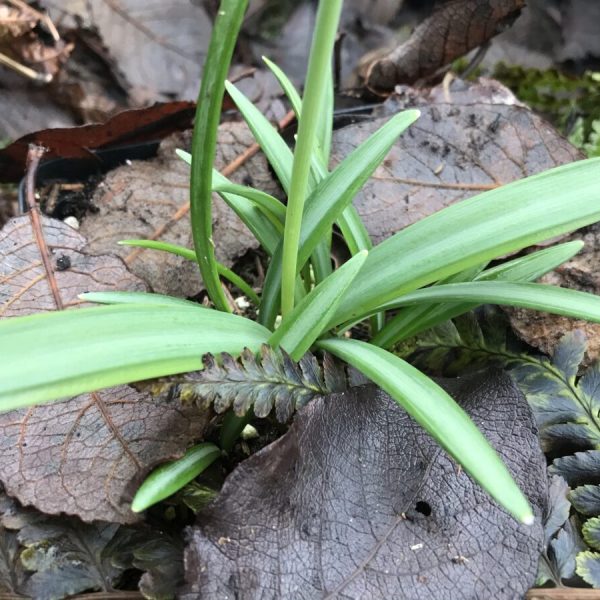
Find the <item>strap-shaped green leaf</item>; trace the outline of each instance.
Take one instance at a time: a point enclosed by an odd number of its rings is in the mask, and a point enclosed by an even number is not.
[[[154,240],[124,240],[117,242],[121,245],[131,246],[164,251],[181,257],[191,261],[195,261],[195,252],[187,248],[166,242]],[[260,299],[251,287],[238,275],[221,263],[217,262],[217,270],[220,276],[226,279],[241,290],[250,300],[256,304],[260,304]],[[149,299],[143,303],[153,303]],[[105,302],[110,304],[121,302]],[[96,299],[90,301],[102,302]],[[164,298],[171,298],[168,295]],[[156,293],[151,295],[158,296]],[[115,293],[120,295],[120,292]],[[173,300],[178,300],[174,297]]]
[[[293,153],[279,133],[251,101],[230,82],[225,83],[227,91],[247,123],[257,142],[266,156],[277,176],[285,192],[288,193],[291,177],[293,158]]]
[[[298,257],[298,268],[302,268],[319,242],[350,203],[357,192],[371,175],[384,158],[399,135],[418,118],[420,113],[414,109],[396,115],[391,119],[340,163],[335,170],[320,182],[309,198],[305,207],[300,237]],[[270,265],[263,290],[260,319],[263,324],[271,327],[279,310],[279,295],[282,271],[282,248],[278,248]]]
[[[227,312],[231,310],[223,291],[218,273],[212,236],[212,170],[216,151],[217,135],[224,93],[224,85],[237,39],[249,0],[221,0],[215,21],[205,62],[201,86],[198,98],[192,142],[192,157],[190,188],[190,213],[195,250],[201,274],[208,293],[218,309]]]
[[[470,282],[428,287],[405,295],[380,307],[386,310],[418,303],[457,302],[467,302],[477,304],[492,304],[512,306],[537,310],[600,323],[600,297],[587,293],[555,286],[530,283],[522,283],[495,281]]]
[[[267,340],[271,333],[256,323],[242,317],[209,309],[183,306],[131,305],[115,305],[94,308],[54,312],[0,321],[0,338],[4,349],[0,363],[0,410],[8,410],[91,391],[105,387],[200,369],[202,355],[208,352],[226,352],[238,355],[246,346],[256,352]]]
[[[545,249],[507,262],[482,272],[476,271],[472,277],[461,277],[462,273],[444,280],[443,284],[471,281],[497,280],[522,282],[533,281],[570,259],[583,248],[583,241],[574,241]],[[426,304],[419,304],[410,306],[399,312],[370,342],[381,347],[389,348],[400,341],[411,337],[436,325],[447,321],[476,308],[477,304],[444,302],[438,305]]]
[[[274,347],[281,345],[290,355],[295,360],[299,360],[309,349],[315,341],[323,332],[324,328],[335,311],[341,299],[363,265],[367,256],[367,251],[362,251],[351,259],[315,288],[287,315],[283,319],[279,327],[268,341]]]
[[[255,204],[242,196],[235,194],[221,192],[220,196],[237,215],[253,234],[267,253],[272,255],[281,239],[281,235],[280,231],[272,222],[268,220]],[[191,155],[181,150],[176,150],[178,156],[188,163],[191,161]]]
[[[177,492],[211,465],[221,454],[221,450],[215,445],[211,443],[203,443],[189,449],[182,458],[163,464],[153,471],[144,481],[134,496],[131,507],[133,512],[140,512]]]
[[[154,293],[138,292],[117,291],[115,292],[90,292],[79,294],[79,299],[88,302],[111,305],[116,304],[137,304],[165,306],[165,305],[174,306],[172,305],[200,308],[209,308],[192,301],[177,297]]]
[[[491,259],[600,220],[600,159],[591,159],[559,167],[482,194],[450,206],[404,229],[373,249],[370,253],[364,268],[340,306],[331,327],[370,312],[375,307],[414,290]]]
[[[468,416],[445,391],[429,378],[403,360],[388,352],[364,342],[342,339],[329,339],[318,342],[318,346],[347,362],[363,373],[392,397],[422,426],[426,429],[447,452],[460,463],[463,467],[489,494],[518,519],[527,524],[533,523],[533,515],[528,502],[513,480],[508,470],[496,453]]]

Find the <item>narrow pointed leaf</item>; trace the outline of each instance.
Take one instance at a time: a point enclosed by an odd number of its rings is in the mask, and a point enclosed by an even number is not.
[[[271,256],[274,252],[281,238],[281,232],[274,224],[266,220],[260,210],[256,207],[254,203],[241,196],[229,193],[220,193],[221,198],[224,200],[250,230],[266,252]],[[189,164],[191,164],[191,154],[177,148],[176,152],[179,157]],[[215,181],[215,174],[213,171],[213,185]]]
[[[5,411],[50,400],[72,396],[105,387],[194,370],[201,368],[201,356],[208,352],[227,352],[238,355],[246,346],[256,351],[268,339],[270,332],[252,321],[238,316],[209,309],[183,306],[115,305],[42,314],[0,321],[0,336],[3,348],[9,348],[0,362],[0,410]]]
[[[299,123],[288,196],[282,254],[282,275],[281,298],[282,315],[287,315],[294,307],[300,233],[303,220],[304,206],[310,190],[311,160],[314,150],[320,114],[323,108],[323,100],[326,96],[326,84],[331,78],[331,58],[342,7],[344,0],[330,0],[318,4],[315,27],[310,50],[302,108],[302,118]]]
[[[304,213],[300,235],[298,258],[298,268],[302,268],[321,239],[325,236],[329,229],[351,202],[354,196],[385,157],[398,136],[418,118],[420,112],[412,110],[397,114],[372,136],[351,153],[341,164],[316,187],[307,202]],[[260,319],[267,326],[272,325],[279,310],[279,296],[282,274],[282,247],[274,255],[268,272],[263,291]]]
[[[276,78],[289,101],[296,116],[297,120],[300,120],[301,115],[302,101],[299,93],[293,83],[279,66],[263,55],[262,59]]]
[[[465,282],[471,280],[477,281],[494,280],[524,282],[533,281],[570,259],[582,249],[584,243],[580,241],[574,241],[548,248],[508,262],[482,272],[477,271],[473,277],[463,278],[456,276],[449,278],[445,283]],[[453,303],[445,302],[438,305],[414,305],[406,308],[391,320],[371,342],[376,345],[388,348],[401,341],[476,308],[477,304],[469,303]]]
[[[262,113],[230,82],[226,82],[226,89],[250,128],[257,142],[263,151],[276,174],[286,194],[290,184],[293,158],[293,153],[281,136]]]
[[[207,308],[200,304],[186,299],[156,293],[134,292],[121,291],[117,292],[89,292],[80,294],[79,297],[83,301],[109,305],[118,304],[156,305],[163,306],[167,305],[174,306],[183,306],[197,308]]]
[[[124,240],[119,242],[120,245],[132,246],[168,252],[174,254],[191,261],[195,261],[196,256],[194,251],[181,246],[165,242],[153,240]],[[260,299],[249,284],[231,270],[221,263],[217,262],[217,268],[218,274],[240,289],[250,300],[256,304],[260,304]],[[90,301],[97,302],[102,302],[96,299]],[[147,303],[152,303],[149,298]]]
[[[197,260],[208,294],[219,310],[232,312],[222,289],[217,267],[212,236],[212,170],[216,152],[217,134],[224,94],[224,84],[247,6],[249,0],[221,0],[215,21],[205,62],[200,92],[198,98],[192,142],[192,157],[190,191],[190,213],[194,243]]]
[[[298,360],[303,356],[322,333],[331,316],[335,311],[341,299],[363,265],[367,256],[367,251],[363,251],[352,258],[313,290],[283,319],[281,324],[269,340],[269,344],[275,347],[281,345],[290,355],[293,359]]]
[[[266,193],[251,187],[235,184],[227,180],[214,183],[213,188],[214,192],[234,194],[245,198],[255,204],[261,211],[275,226],[283,232],[283,224],[285,220],[286,207],[279,200]]]
[[[146,478],[134,496],[131,507],[134,512],[140,512],[144,510],[177,492],[206,469],[220,456],[221,452],[217,446],[211,443],[203,443],[189,449],[182,458],[160,466]]]
[[[451,397],[428,377],[395,355],[364,342],[342,339],[328,339],[317,343],[319,347],[337,356],[359,370],[396,400],[418,423],[426,429],[447,452],[460,463],[463,467],[487,492],[520,521],[530,525],[533,521],[533,515],[528,502],[513,480],[508,470],[496,453],[463,409],[457,405]]]
[[[556,168],[479,195],[450,206],[404,229],[373,249],[363,269],[339,309],[331,325],[337,325],[369,312],[375,307],[409,292],[491,259],[600,220],[600,159],[589,159]]]
[[[429,287],[403,296],[385,305],[385,310],[418,303],[453,302],[468,302],[478,304],[495,304],[527,308],[600,323],[600,297],[587,293],[555,286],[530,283],[518,283],[495,281],[480,281],[469,283],[461,283]]]

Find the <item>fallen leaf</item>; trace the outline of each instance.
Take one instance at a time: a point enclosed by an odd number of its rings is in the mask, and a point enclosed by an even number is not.
[[[192,134],[188,133],[165,140],[159,150],[157,158],[149,161],[134,161],[131,165],[118,168],[110,172],[96,190],[93,201],[100,211],[87,216],[82,223],[81,230],[88,240],[88,249],[94,253],[117,253],[125,259],[131,271],[146,281],[154,291],[181,297],[193,297],[203,289],[198,269],[195,263],[165,252],[148,251],[132,254],[132,248],[116,245],[122,239],[151,238],[156,230],[166,229],[159,239],[193,249],[193,244],[188,213],[185,208],[189,200],[189,166],[176,156],[175,148],[189,149]],[[249,250],[257,248],[258,244],[253,236],[227,205],[215,195],[213,207],[213,238],[218,259],[228,266]],[[233,161],[253,144],[254,140],[248,128],[243,123],[224,123],[219,130],[219,144],[215,167],[220,169]],[[270,172],[264,157],[259,155],[252,158],[237,170],[232,179],[257,187],[272,194],[280,195],[279,189]]]
[[[102,161],[94,154],[94,150],[159,140],[173,132],[189,128],[195,111],[195,104],[191,102],[170,102],[163,104],[158,104],[148,108],[125,111],[118,114],[105,123],[85,125],[80,127],[46,129],[25,135],[0,151],[0,170],[2,182],[18,182],[24,175],[28,148],[31,143],[48,148],[43,159],[58,158],[81,158],[88,159],[97,163]]]
[[[50,259],[54,268],[53,277],[60,291],[64,308],[81,305],[78,294],[88,291],[115,291],[119,290],[146,291],[146,285],[127,270],[121,259],[112,255],[96,256],[85,251],[86,241],[82,235],[62,222],[44,217],[42,221],[44,235],[51,254]],[[57,309],[52,293],[29,217],[25,215],[10,220],[0,232],[0,317],[22,316],[33,313]]]
[[[363,67],[362,77],[367,88],[377,93],[388,94],[400,83],[413,83],[434,74],[440,69],[475,48],[484,44],[515,19],[526,4],[525,0],[448,0],[443,2],[438,2],[433,13],[420,24],[406,42]]]
[[[375,243],[379,243],[403,228],[453,203],[506,183],[582,158],[581,154],[546,122],[518,103],[509,90],[494,80],[481,79],[477,84],[454,83],[446,99],[442,86],[423,93],[404,87],[384,105],[384,114],[388,116],[408,107],[417,108],[422,112],[420,119],[401,136],[379,168],[356,197],[355,205]],[[333,160],[336,164],[383,124],[383,118],[347,126],[334,133]]]
[[[204,54],[208,46],[212,24],[203,7],[188,0],[98,0],[92,3],[79,0],[62,0],[58,2],[46,0],[45,4],[54,20],[62,22],[64,26],[83,27],[97,30],[114,59],[137,95],[145,94],[149,102],[176,99],[196,99]]]
[[[133,494],[145,475],[158,463],[181,456],[190,443],[199,437],[208,419],[196,409],[185,409],[173,403],[166,405],[127,386],[119,386],[56,403],[0,414],[0,451],[4,459],[0,464],[0,477],[8,493],[26,506],[31,505],[49,514],[65,513],[78,515],[85,521],[100,519],[122,523],[138,520],[128,507]],[[85,251],[86,239],[62,222],[42,217],[43,236],[51,256],[52,273],[45,272],[40,250],[28,214],[10,221],[0,233],[0,316],[9,317],[79,305],[78,294],[87,291],[112,290],[146,290],[144,283],[129,272],[119,257],[90,255]]]
[[[189,600],[200,597],[236,597],[245,599],[271,597],[334,598],[441,598],[491,598],[511,600],[523,596],[534,580],[544,537],[541,516],[546,504],[546,471],[532,416],[526,402],[508,376],[496,370],[444,383],[489,438],[534,506],[537,518],[533,527],[524,527],[498,507],[391,398],[369,385],[314,401],[299,412],[291,429],[282,438],[246,460],[228,477],[218,499],[198,517],[185,557],[187,587],[180,597]]]
[[[15,140],[32,131],[40,130],[48,128],[60,128],[73,127],[76,123],[69,111],[56,105],[48,95],[48,90],[14,73],[5,72],[2,77],[3,85],[0,89],[0,140],[5,144],[11,140]],[[19,168],[11,174],[9,172],[9,179],[16,181],[24,175],[25,167],[23,162]],[[1,157],[0,162],[3,166],[0,170],[0,180],[4,181],[6,164]]]

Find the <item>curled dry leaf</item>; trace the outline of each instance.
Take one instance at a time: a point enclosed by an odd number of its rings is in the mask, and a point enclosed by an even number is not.
[[[125,385],[56,403],[0,414],[0,478],[8,494],[17,498],[24,505],[32,505],[46,513],[55,514],[62,512],[77,515],[87,521],[98,519],[123,523],[138,519],[129,509],[129,502],[137,486],[150,469],[158,463],[180,456],[195,438],[199,438],[207,419],[196,409],[185,409],[173,403],[165,405]],[[27,215],[10,221],[0,233],[0,316],[7,317],[57,309],[57,304],[67,308],[77,305],[77,295],[86,291],[113,290],[146,290],[144,283],[129,272],[118,257],[88,255],[85,250],[86,240],[63,222],[42,218],[43,234],[51,256],[52,273],[45,273],[39,248]]]
[[[447,0],[438,4],[435,11],[417,27],[408,41],[362,67],[362,74],[366,87],[377,93],[389,93],[400,83],[412,83],[434,74],[441,68],[485,43],[501,31],[519,15],[520,11],[526,4],[525,0]]]
[[[2,183],[17,182],[24,176],[28,148],[31,143],[45,147],[47,151],[44,158],[82,158],[99,162],[99,158],[94,155],[94,150],[126,145],[131,145],[158,140],[175,131],[189,128],[195,111],[195,104],[190,102],[169,102],[142,109],[121,112],[104,123],[86,125],[79,127],[50,128],[25,135],[0,151],[0,170]]]
[[[546,504],[547,475],[532,416],[525,400],[508,376],[496,370],[444,383],[446,387],[464,407],[494,445],[535,508],[537,519],[531,528],[519,524],[492,501],[391,398],[370,385],[316,400],[299,412],[288,434],[243,462],[226,481],[219,497],[199,518],[185,555],[187,590],[180,596],[184,599],[234,597],[245,600],[270,597],[333,598],[444,598],[513,600],[522,597],[534,581],[544,538],[541,516]]]

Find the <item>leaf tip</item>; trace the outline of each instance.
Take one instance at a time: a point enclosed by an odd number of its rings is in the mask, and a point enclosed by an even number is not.
[[[535,518],[532,512],[529,512],[520,518],[521,522],[526,525],[529,526],[533,525],[535,521]]]

